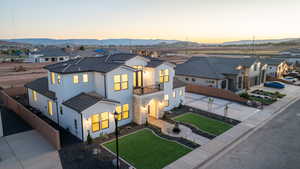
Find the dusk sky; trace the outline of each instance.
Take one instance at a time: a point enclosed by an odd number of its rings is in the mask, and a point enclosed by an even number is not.
[[[284,38],[300,38],[300,0],[104,0],[0,0],[0,39],[19,38],[56,38],[60,39],[71,38],[87,38],[96,39],[119,38],[171,39],[213,43],[235,40],[246,39],[251,39],[254,35],[257,39]]]

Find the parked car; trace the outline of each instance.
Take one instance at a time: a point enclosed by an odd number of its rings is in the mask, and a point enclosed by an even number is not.
[[[294,83],[298,80],[297,79],[293,77],[289,76],[286,77],[282,79],[286,81],[288,81]]]
[[[265,82],[264,85],[265,87],[269,87],[274,88],[281,89],[285,88],[285,85],[281,83],[273,81],[274,82]]]

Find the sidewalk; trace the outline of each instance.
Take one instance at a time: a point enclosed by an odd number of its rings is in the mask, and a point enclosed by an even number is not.
[[[275,114],[280,112],[286,108],[292,103],[300,98],[300,87],[296,91],[293,87],[293,95],[291,89],[286,93],[290,95],[288,95],[282,99],[279,100],[273,104],[269,106],[265,106],[263,110],[255,114],[244,121],[230,130],[219,136],[188,154],[179,159],[165,167],[165,169],[192,169],[201,167],[204,164],[218,154],[237,141],[248,133],[271,118]]]

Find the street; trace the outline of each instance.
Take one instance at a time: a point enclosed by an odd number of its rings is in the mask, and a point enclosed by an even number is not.
[[[205,169],[296,169],[300,168],[300,101],[297,101],[270,121],[267,124],[247,138],[246,140],[242,142],[210,165]]]

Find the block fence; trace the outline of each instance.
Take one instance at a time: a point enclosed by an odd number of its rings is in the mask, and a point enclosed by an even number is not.
[[[15,96],[18,94],[22,94],[19,92],[25,92],[25,87],[23,91],[23,89],[20,88],[15,90],[11,89],[6,94],[6,91],[0,90],[0,97],[3,101],[3,105],[12,110],[25,121],[33,128],[39,132],[50,144],[52,144],[55,149],[58,150],[61,148],[60,138],[60,134],[59,131],[54,128],[46,122],[33,113],[21,104],[11,97],[8,93],[9,93],[13,95],[11,96]]]

